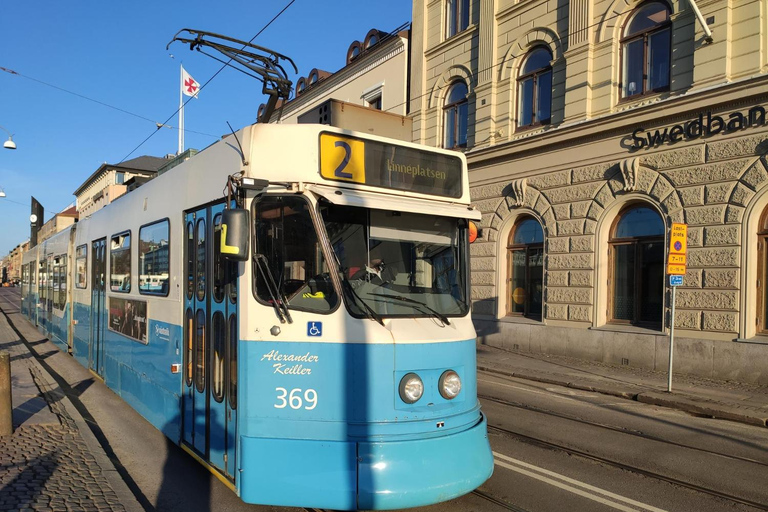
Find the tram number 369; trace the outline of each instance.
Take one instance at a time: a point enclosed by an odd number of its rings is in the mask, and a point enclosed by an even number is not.
[[[296,388],[289,391],[281,387],[277,387],[277,401],[274,405],[275,408],[282,409],[288,406],[292,409],[299,409],[303,408],[307,410],[313,410],[317,405],[317,392],[313,389],[305,389],[302,397],[302,389]]]

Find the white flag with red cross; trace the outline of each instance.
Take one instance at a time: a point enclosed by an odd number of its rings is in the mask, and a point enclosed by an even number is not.
[[[197,98],[200,87],[200,84],[191,77],[182,66],[182,93],[187,96],[191,96]]]

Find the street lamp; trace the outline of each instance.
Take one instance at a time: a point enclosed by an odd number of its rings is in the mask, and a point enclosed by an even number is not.
[[[0,127],[0,128],[8,134],[9,138],[8,140],[4,142],[3,146],[4,148],[13,150],[17,149],[16,143],[12,140],[12,135],[8,130],[1,126]]]

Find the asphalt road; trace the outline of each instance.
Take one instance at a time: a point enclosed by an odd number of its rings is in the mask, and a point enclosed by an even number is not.
[[[427,511],[644,511],[715,511],[768,510],[768,429],[706,418],[693,417],[684,413],[598,394],[483,373],[478,374],[480,398],[490,426],[489,435],[496,459],[494,475],[478,491],[450,502],[417,509]],[[151,511],[175,512],[297,510],[244,505],[229,489],[125,404],[88,371],[48,342],[32,344],[43,365],[49,370],[77,406],[145,509]],[[7,312],[18,309],[18,288],[4,288],[0,290],[0,308]]]

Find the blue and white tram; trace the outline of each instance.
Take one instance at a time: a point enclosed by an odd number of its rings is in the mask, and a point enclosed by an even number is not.
[[[317,125],[257,125],[244,128],[118,200],[33,250],[25,257],[24,312],[154,425],[206,465],[248,503],[340,509],[396,509],[436,503],[470,492],[491,476],[493,460],[476,392],[475,332],[469,314],[468,220],[481,217],[470,205],[464,155]],[[70,270],[63,317],[70,324],[67,338],[41,303],[48,282],[56,288],[56,260],[66,254]]]

